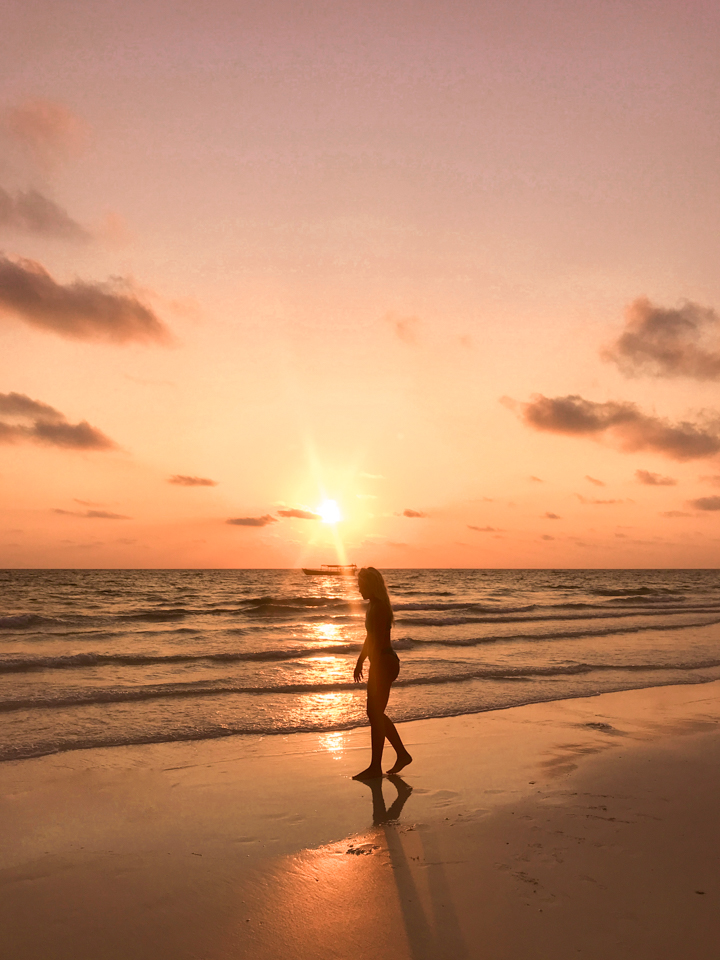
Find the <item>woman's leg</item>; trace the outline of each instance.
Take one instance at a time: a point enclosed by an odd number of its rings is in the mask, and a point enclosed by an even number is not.
[[[412,757],[405,747],[395,726],[391,720],[385,714],[384,721],[385,735],[395,750],[397,756],[395,764],[386,772],[392,774],[397,773],[412,762]]]
[[[392,679],[385,675],[386,671],[379,670],[371,663],[368,677],[367,694],[367,714],[370,721],[371,731],[371,762],[370,766],[354,777],[358,779],[366,779],[382,776],[381,762],[386,732],[386,718],[384,712],[388,701]]]

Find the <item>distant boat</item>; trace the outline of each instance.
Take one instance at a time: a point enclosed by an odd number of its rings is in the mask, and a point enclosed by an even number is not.
[[[353,564],[348,565],[330,564],[324,564],[319,568],[302,568],[304,574],[311,576],[318,576],[341,577],[354,578],[357,574],[357,565]]]

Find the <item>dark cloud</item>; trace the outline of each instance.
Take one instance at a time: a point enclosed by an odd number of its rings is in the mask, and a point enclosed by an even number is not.
[[[552,541],[556,539],[554,537],[550,535],[545,534],[543,536],[542,534],[540,539],[547,541]]]
[[[292,508],[285,510],[278,510],[277,512],[281,517],[288,518],[292,518],[308,520],[318,520],[322,519],[320,515],[310,511]]]
[[[404,509],[402,516],[409,518],[424,518],[427,516],[422,512],[410,509]]]
[[[585,475],[584,479],[596,486],[605,487],[606,483],[596,478],[594,478],[588,475]]]
[[[170,484],[191,487],[196,487],[201,486],[210,487],[218,485],[219,483],[210,479],[193,476],[179,475],[173,475],[166,481]]]
[[[489,526],[482,527],[471,525],[467,525],[468,529],[478,532],[499,532],[498,528],[493,528],[495,527]]]
[[[45,196],[33,189],[12,195],[0,186],[0,229],[4,229],[79,242],[87,242],[91,235],[63,209]]]
[[[70,449],[85,450],[108,450],[117,448],[117,444],[96,428],[84,421],[72,425],[61,412],[48,405],[32,399],[20,393],[0,394],[0,415],[17,422],[0,421],[0,443],[31,442]]]
[[[268,514],[260,517],[249,517],[228,519],[225,523],[232,525],[255,527],[261,527],[278,522],[276,518]]]
[[[64,285],[55,281],[41,265],[34,261],[24,259],[13,261],[0,253],[0,312],[12,314],[28,323],[70,339],[99,340],[121,343],[132,341],[168,342],[171,338],[168,330],[152,310],[140,301],[128,282],[118,279],[102,283],[86,283],[78,280]]]
[[[673,486],[677,485],[678,481],[671,477],[662,475],[645,470],[639,469],[635,471],[635,476],[638,482],[645,485],[656,486]]]
[[[546,512],[543,518],[555,520],[562,519],[560,516],[552,512]]]
[[[101,510],[88,510],[84,512],[78,511],[72,511],[56,508],[51,512],[62,515],[72,516],[89,519],[127,520],[132,518],[128,516]]]
[[[668,518],[673,518],[688,517],[692,514],[683,511],[673,510],[661,512],[659,515]]]
[[[616,341],[601,352],[603,359],[616,363],[624,374],[630,376],[646,375],[666,378],[684,377],[699,380],[720,380],[720,319],[714,310],[689,301],[679,308],[668,309],[653,305],[647,298],[638,298],[627,308],[625,330]]]
[[[720,475],[706,475],[699,478],[701,482],[705,482],[710,484],[714,486],[720,486]]]
[[[41,168],[46,169],[79,153],[86,138],[86,128],[84,123],[62,103],[44,99],[31,99],[7,110],[3,118],[3,126],[10,135],[27,150],[32,158]]]
[[[689,505],[698,510],[707,511],[715,511],[720,510],[720,496],[710,496],[708,497],[702,497],[688,501]]]
[[[665,419],[643,413],[634,403],[610,401],[600,403],[587,400],[577,395],[553,398],[535,394],[531,403],[518,404],[504,398],[503,403],[517,411],[525,424],[537,430],[573,436],[585,436],[597,439],[608,438],[624,451],[652,450],[679,461],[710,457],[720,452],[720,439],[717,426],[681,421],[674,424]]]

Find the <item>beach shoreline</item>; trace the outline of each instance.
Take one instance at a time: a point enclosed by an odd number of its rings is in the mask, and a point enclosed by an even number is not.
[[[0,810],[7,840],[0,855],[2,926],[9,955],[22,960],[44,957],[107,960],[123,958],[352,957],[365,952],[395,958],[551,956],[714,957],[711,937],[718,937],[714,810],[720,779],[720,682],[643,689],[403,724],[402,735],[415,758],[398,787],[385,778],[379,791],[349,778],[366,764],[369,731],[253,737],[69,752],[0,766]]]

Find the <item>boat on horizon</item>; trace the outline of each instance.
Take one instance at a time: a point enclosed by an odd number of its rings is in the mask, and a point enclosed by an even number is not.
[[[357,576],[357,565],[353,564],[324,564],[319,568],[302,568],[304,574],[310,576],[325,576],[353,578]]]

